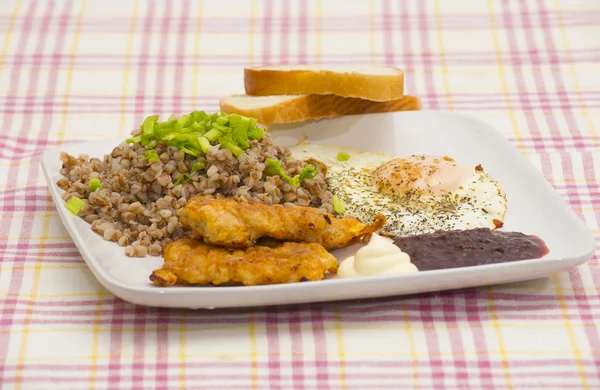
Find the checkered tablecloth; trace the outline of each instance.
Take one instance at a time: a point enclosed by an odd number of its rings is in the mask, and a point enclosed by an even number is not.
[[[218,110],[218,97],[243,92],[243,66],[274,63],[398,65],[406,70],[406,91],[422,97],[424,109],[459,111],[476,115],[503,132],[533,162],[598,237],[600,220],[600,0],[465,1],[374,0],[358,1],[304,0],[64,1],[1,0],[0,13],[0,389],[206,388],[247,389],[331,388],[588,389],[600,389],[600,264],[597,256],[585,265],[543,280],[473,289],[371,300],[250,309],[199,311],[157,309],[131,305],[111,295],[93,277],[61,223],[39,169],[42,150],[69,142],[123,136],[149,114],[185,113],[193,109]]]

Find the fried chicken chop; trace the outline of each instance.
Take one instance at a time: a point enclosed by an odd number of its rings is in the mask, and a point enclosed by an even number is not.
[[[191,228],[207,242],[212,244],[237,248],[245,248],[253,245],[256,240],[262,237],[270,237],[278,240],[287,241],[317,243],[328,249],[343,247],[353,240],[374,232],[380,229],[386,223],[386,218],[382,215],[376,215],[373,225],[367,225],[352,217],[336,218],[330,214],[311,207],[296,206],[289,208],[279,205],[270,205],[254,203],[242,203],[232,199],[211,199],[199,196],[190,199],[179,215],[184,226]]]
[[[149,279],[158,286],[170,286],[175,284],[192,285],[204,285],[208,284],[221,285],[258,285],[288,283],[310,280],[319,280],[324,278],[326,272],[336,272],[338,267],[337,259],[325,250],[321,245],[312,243],[300,243],[286,242],[274,248],[263,246],[256,246],[242,250],[219,247],[184,237],[166,246],[164,253],[165,262],[162,268],[154,271]]]

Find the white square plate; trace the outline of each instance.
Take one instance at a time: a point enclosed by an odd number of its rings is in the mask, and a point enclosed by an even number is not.
[[[61,178],[59,154],[62,149],[74,155],[83,153],[100,158],[111,151],[122,140],[115,139],[65,145],[45,152],[41,163],[54,201],[61,218],[86,262],[96,277],[109,291],[127,301],[143,305],[169,307],[204,308],[255,306],[380,297],[477,286],[526,280],[545,276],[574,267],[588,260],[593,255],[594,241],[589,230],[532,164],[500,134],[483,122],[461,114],[419,111],[410,112],[351,116],[292,126],[283,126],[270,130],[276,142],[285,146],[292,145],[306,136],[311,142],[352,147],[363,150],[399,156],[414,154],[449,155],[461,162],[472,165],[482,164],[485,169],[505,190],[508,200],[508,207],[503,230],[537,235],[545,241],[550,250],[548,254],[540,259],[453,269],[428,271],[413,274],[352,279],[332,279],[303,283],[246,287],[155,287],[148,281],[152,270],[162,267],[162,257],[130,258],[125,257],[123,248],[98,236],[83,220],[71,214],[65,207],[56,183]]]

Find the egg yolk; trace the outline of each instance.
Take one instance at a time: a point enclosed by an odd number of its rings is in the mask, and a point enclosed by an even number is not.
[[[447,156],[441,157],[419,155],[402,158],[396,158],[378,167],[374,173],[374,181],[378,191],[392,197],[402,197],[410,194],[418,196],[422,195],[437,196],[457,191],[473,173],[473,169],[459,164],[453,159]]]

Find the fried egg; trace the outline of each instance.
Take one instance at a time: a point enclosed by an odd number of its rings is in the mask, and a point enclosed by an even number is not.
[[[500,185],[487,174],[480,165],[474,167],[464,165],[447,156],[414,155],[402,157],[396,157],[336,146],[319,145],[303,142],[290,148],[293,156],[298,159],[319,161],[327,166],[327,182],[332,193],[345,204],[345,215],[353,216],[365,223],[372,221],[376,213],[385,215],[388,221],[380,233],[392,236],[410,236],[442,230],[464,230],[485,227],[493,229],[501,226],[506,210],[506,196]],[[346,161],[338,161],[338,153],[345,153],[351,157]]]

